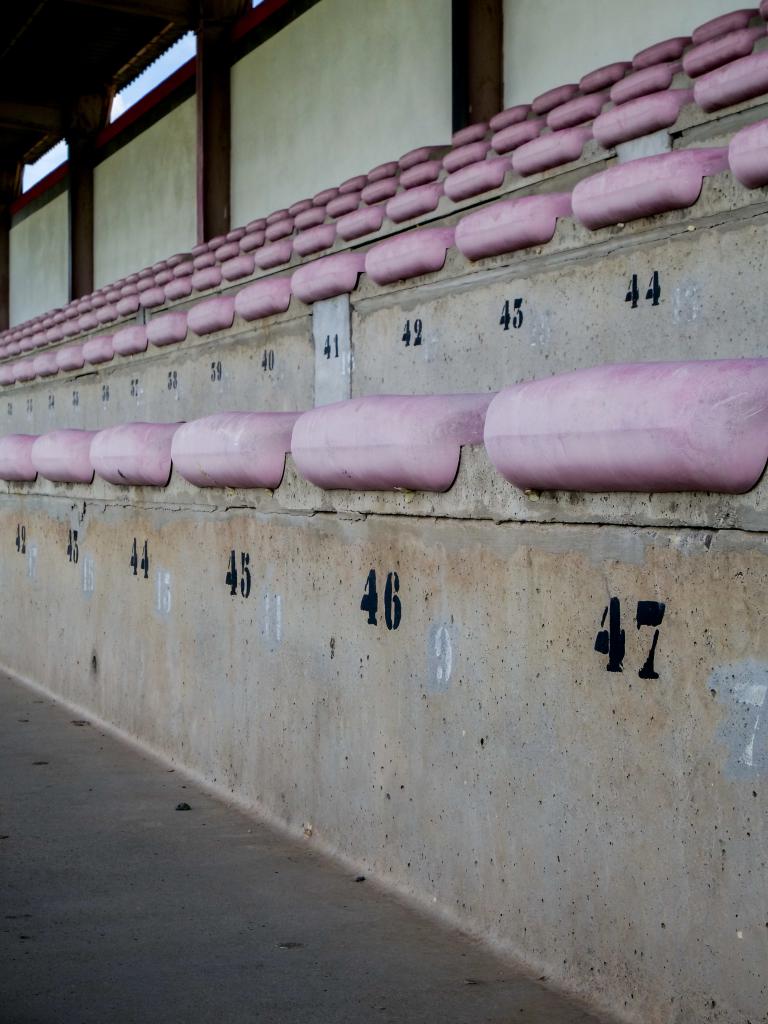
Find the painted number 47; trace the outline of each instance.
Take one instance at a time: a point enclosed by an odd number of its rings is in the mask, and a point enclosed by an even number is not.
[[[622,672],[626,646],[625,633],[621,626],[621,606],[619,597],[611,597],[608,605],[603,612],[601,623],[602,628],[597,634],[594,645],[595,651],[608,657],[606,668],[607,672]],[[654,627],[654,633],[651,645],[644,663],[638,672],[639,677],[645,679],[658,679],[660,675],[656,672],[654,662],[659,635],[659,628],[665,615],[665,603],[640,599],[637,603],[636,614],[636,625],[638,630],[642,627]]]

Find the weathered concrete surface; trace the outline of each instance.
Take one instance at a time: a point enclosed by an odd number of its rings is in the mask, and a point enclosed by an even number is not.
[[[361,518],[86,504],[43,496],[2,501],[0,604],[4,625],[2,664],[83,706],[301,834],[311,826],[316,842],[487,938],[556,983],[643,1024],[765,1021],[768,953],[764,784],[768,768],[768,646],[764,595],[768,579],[768,538],[757,534],[428,520],[394,516]],[[377,624],[359,607],[372,569],[377,573]],[[665,604],[655,647],[653,624],[639,624],[642,601]],[[626,634],[622,673],[605,671],[619,652],[619,629]],[[78,529],[78,563],[68,560],[69,529]],[[147,542],[148,570],[130,565],[134,537],[139,562]],[[227,583],[233,550],[238,579]],[[620,624],[607,617],[619,599]],[[15,551],[21,525],[26,551]]]
[[[57,1024],[251,1022],[360,1024],[372,1020],[406,1022],[483,1022],[534,1021],[538,1024],[589,1024],[597,1019],[515,971],[477,943],[420,915],[314,851],[311,838],[292,842],[199,789],[187,779],[35,692],[4,678],[0,680],[0,962],[0,1021],[6,1024],[49,1021]],[[179,801],[192,806],[187,814],[174,810]]]

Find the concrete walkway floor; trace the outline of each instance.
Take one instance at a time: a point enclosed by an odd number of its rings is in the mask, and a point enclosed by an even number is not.
[[[306,1024],[530,1022],[538,1024],[587,1024],[595,1019],[512,970],[465,936],[446,930],[315,853],[308,844],[294,843],[195,787],[184,778],[25,687],[0,676],[0,1023],[10,1024]],[[179,802],[190,803],[191,811],[176,811]]]

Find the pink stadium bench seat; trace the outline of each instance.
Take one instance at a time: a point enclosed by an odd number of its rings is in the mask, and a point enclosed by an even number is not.
[[[443,185],[439,182],[433,182],[405,190],[398,193],[386,203],[385,210],[386,216],[396,224],[432,212],[436,210],[443,192]]]
[[[464,167],[460,170],[448,176],[443,183],[444,192],[452,201],[456,202],[476,196],[500,187],[503,183],[506,176],[512,167],[511,158],[504,156],[490,158]]]
[[[578,85],[570,83],[550,89],[533,99],[531,105],[532,111],[535,115],[540,116],[547,114],[553,109],[572,99],[578,94],[579,90]]]
[[[37,470],[32,460],[32,448],[37,438],[36,435],[22,434],[10,434],[0,438],[0,479],[11,482],[33,482],[37,476]]]
[[[610,91],[610,98],[614,104],[622,104],[639,97],[669,89],[673,82],[674,78],[682,69],[682,65],[679,61],[659,63],[634,72],[615,84]]]
[[[31,460],[34,467],[41,476],[53,482],[90,484],[93,480],[94,472],[90,459],[90,445],[96,431],[66,428],[43,434],[36,439],[31,450]]]
[[[442,168],[442,160],[435,159],[422,162],[409,168],[401,173],[400,178],[400,184],[405,189],[409,189],[421,186],[435,181],[439,178]]]
[[[187,311],[173,310],[151,318],[146,326],[146,336],[149,343],[156,347],[162,347],[183,342],[187,335]]]
[[[755,7],[735,10],[709,20],[692,31],[692,44],[696,46],[734,31],[747,27],[752,19],[760,13]]]
[[[553,131],[569,128],[589,122],[599,115],[609,99],[607,91],[589,93],[588,95],[578,96],[555,108],[546,115],[546,124]]]
[[[221,274],[223,279],[229,282],[239,280],[252,274],[255,268],[255,258],[253,254],[249,253],[241,253],[221,264]]]
[[[524,490],[616,491],[708,491],[742,493],[753,487],[764,471],[768,449],[768,359],[745,359],[709,361],[606,365],[515,385],[500,392],[490,405],[485,424],[485,446],[492,464],[509,481]]]
[[[578,84],[579,91],[583,94],[590,94],[600,92],[608,89],[617,82],[621,80],[632,67],[631,62],[619,61],[598,68],[588,73],[581,78]]]
[[[450,150],[443,158],[443,166],[448,173],[452,173],[471,163],[484,159],[491,146],[490,140],[480,139],[463,144]]]
[[[283,478],[286,454],[290,451],[292,430],[300,414],[291,412],[229,412],[204,417],[180,426],[174,435],[171,447],[171,456],[175,470],[189,482],[199,487],[277,488]]]
[[[237,315],[249,322],[279,313],[285,312],[289,307],[291,295],[291,277],[269,277],[252,283],[239,291],[235,297],[235,311]]]
[[[217,287],[221,284],[222,278],[221,269],[218,265],[204,268],[195,272],[190,279],[193,290],[198,291],[202,291]]]
[[[298,255],[304,257],[326,250],[334,244],[337,229],[335,223],[324,223],[298,233],[293,240],[293,252]]]
[[[313,484],[324,489],[445,491],[452,485],[459,467],[461,446],[481,443],[486,410],[492,398],[491,394],[456,394],[411,396],[383,395],[353,399],[314,409],[301,415],[294,426],[291,451],[299,473]]]
[[[764,50],[738,59],[703,75],[694,82],[694,99],[703,110],[710,112],[763,95],[768,93],[768,51]]]
[[[736,179],[748,188],[752,189],[768,185],[768,120],[763,120],[742,129],[733,136],[728,146],[728,160],[731,171]]]
[[[385,204],[364,206],[337,219],[337,233],[343,240],[350,241],[364,236],[381,229],[385,216]]]
[[[108,482],[117,485],[127,485],[161,487],[167,486],[171,473],[171,441],[180,424],[133,422],[108,428],[97,432],[90,442],[90,461],[97,475]]]
[[[294,225],[297,230],[302,231],[315,226],[323,224],[326,219],[326,209],[324,205],[322,206],[312,206],[296,215],[294,219]]]
[[[458,249],[468,258],[475,260],[548,243],[554,235],[558,218],[572,216],[570,193],[547,193],[497,201],[464,216],[456,227],[455,242]]]
[[[287,237],[266,245],[254,252],[255,265],[262,269],[271,269],[286,263],[291,259],[293,248],[293,241],[291,237]]]
[[[573,212],[577,220],[592,230],[691,206],[698,200],[704,177],[717,174],[727,168],[727,150],[722,148],[680,150],[639,159],[611,167],[578,183],[572,193]]]
[[[691,38],[687,36],[678,36],[654,44],[636,53],[631,64],[635,70],[640,70],[664,63],[679,61],[686,48],[691,44]]]
[[[757,26],[751,26],[733,31],[725,35],[707,41],[688,50],[684,55],[682,61],[684,71],[690,78],[695,78],[725,64],[751,53],[757,40],[766,35],[766,25],[762,23]]]
[[[83,353],[86,364],[97,365],[113,360],[114,354],[113,335],[99,335],[90,338],[83,343]]]
[[[555,132],[545,133],[515,149],[512,156],[512,165],[514,170],[523,176],[539,173],[578,160],[581,156],[585,145],[592,137],[592,129],[588,126],[578,126]]]
[[[267,225],[265,232],[266,240],[272,242],[287,237],[293,233],[294,229],[294,218],[286,217]]]
[[[79,369],[84,366],[85,360],[82,344],[71,344],[61,348],[56,351],[57,364],[61,370],[69,371]]]
[[[693,91],[688,89],[670,89],[642,96],[614,107],[599,115],[595,120],[592,128],[595,139],[605,148],[612,148],[617,145],[671,127],[676,122],[681,110],[693,100]]]
[[[378,242],[369,249],[365,256],[365,271],[372,280],[378,284],[386,284],[437,271],[443,267],[447,250],[453,245],[455,231],[451,228],[422,228]]]
[[[121,355],[126,356],[145,351],[148,343],[146,326],[142,325],[132,325],[123,328],[115,332],[113,336],[113,343],[114,351]]]
[[[309,304],[353,291],[357,285],[359,275],[365,268],[365,254],[357,252],[340,252],[322,258],[300,267],[295,271],[290,281],[291,292],[302,301]]]
[[[187,312],[187,324],[189,329],[199,336],[202,336],[232,327],[235,313],[235,300],[233,296],[219,295],[197,303]]]

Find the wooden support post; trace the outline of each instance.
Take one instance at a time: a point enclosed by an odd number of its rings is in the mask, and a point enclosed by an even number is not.
[[[230,106],[230,33],[232,21],[240,13],[243,6],[240,0],[208,0],[202,6],[202,16],[197,33],[196,79],[197,129],[197,240],[200,243],[230,230],[231,121]]]
[[[453,131],[472,123],[487,120],[501,109],[503,104],[503,0],[453,0],[452,13],[453,101]]]
[[[94,158],[96,137],[108,121],[113,94],[111,89],[102,93],[81,95],[75,100],[69,112],[67,138],[69,149],[68,166],[69,172],[68,195],[69,230],[69,300],[89,294],[94,290]]]
[[[11,204],[19,193],[21,178],[21,166],[17,164],[0,165],[0,330],[6,330],[10,325],[10,250]]]

